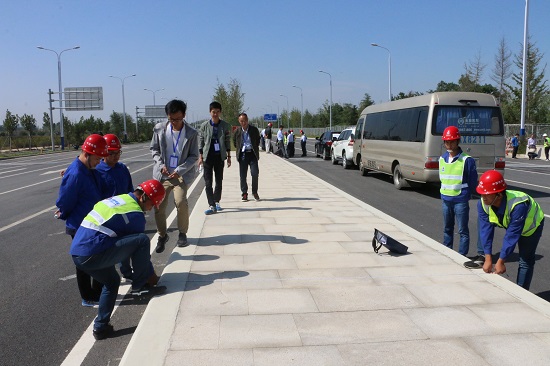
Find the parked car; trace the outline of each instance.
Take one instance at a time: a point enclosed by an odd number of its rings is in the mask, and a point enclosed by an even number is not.
[[[355,127],[343,130],[340,134],[337,140],[332,143],[331,150],[331,157],[332,163],[336,165],[340,161],[342,161],[342,165],[344,169],[350,169],[353,165],[353,148],[355,137]]]
[[[326,160],[330,159],[331,146],[334,141],[336,141],[340,134],[340,131],[326,131],[318,138],[316,138],[315,149],[316,157],[320,157]]]

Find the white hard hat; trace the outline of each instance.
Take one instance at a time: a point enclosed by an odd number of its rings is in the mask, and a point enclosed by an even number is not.
[[[545,133],[541,136],[545,137],[549,136]]]

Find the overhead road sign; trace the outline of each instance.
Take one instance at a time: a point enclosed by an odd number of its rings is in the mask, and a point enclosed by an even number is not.
[[[277,114],[264,114],[264,121],[277,121]]]
[[[68,87],[64,89],[64,94],[65,108],[66,111],[80,111],[103,110],[103,94],[102,87]]]

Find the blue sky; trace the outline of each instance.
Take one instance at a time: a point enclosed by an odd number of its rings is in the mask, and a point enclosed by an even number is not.
[[[329,98],[329,76],[318,72],[320,68],[332,74],[333,102],[358,104],[366,92],[378,103],[388,99],[388,54],[384,49],[370,46],[373,42],[390,49],[392,58],[392,93],[434,89],[439,81],[456,82],[464,70],[464,64],[480,54],[486,66],[484,82],[491,83],[490,74],[500,39],[504,36],[512,52],[517,53],[523,40],[525,0],[410,0],[272,1],[250,0],[217,1],[199,0],[162,1],[2,0],[0,7],[0,110],[2,122],[7,109],[16,114],[33,114],[41,125],[43,112],[48,110],[47,89],[57,90],[57,58],[54,53],[36,49],[40,46],[58,51],[77,46],[81,49],[64,52],[61,57],[63,87],[103,86],[104,111],[66,112],[71,121],[90,114],[105,119],[114,111],[122,112],[121,81],[107,76],[138,75],[125,80],[126,113],[135,116],[135,106],[143,107],[153,103],[153,94],[143,89],[166,89],[156,93],[157,106],[175,97],[188,101],[188,120],[208,118],[208,107],[218,80],[226,85],[231,77],[240,80],[245,97],[245,107],[251,117],[286,109],[287,97],[290,109],[300,109],[300,90],[291,86],[296,85],[303,89],[304,108],[314,112]],[[529,30],[533,40],[544,55],[544,64],[550,59],[550,0],[530,0]],[[58,112],[54,110],[54,121],[58,123]]]

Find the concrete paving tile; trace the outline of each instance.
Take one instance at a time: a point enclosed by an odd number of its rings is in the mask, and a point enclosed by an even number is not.
[[[230,278],[214,282],[220,285],[223,290],[235,290],[242,289],[240,290],[257,289],[270,289],[283,288],[283,285],[276,270],[267,270],[263,271],[248,271],[248,276],[243,277]]]
[[[463,339],[469,346],[480,354],[493,365],[506,366],[528,365],[531,366],[546,366],[550,364],[550,347],[532,334],[507,334],[505,335],[498,335],[471,337]]]
[[[189,273],[185,288],[185,292],[197,290],[203,288],[222,290],[222,283],[225,281],[239,280],[246,278],[250,276],[250,272],[246,271],[224,271],[220,272],[191,272]]]
[[[246,290],[221,290],[213,288],[202,288],[199,290],[185,292],[180,307],[180,313],[188,313],[202,315],[237,315],[248,314],[248,307]]]
[[[221,348],[225,349],[238,348],[302,346],[302,342],[292,315],[288,314],[270,314],[266,315],[230,316],[221,316],[219,344]]]
[[[323,231],[325,226],[318,224],[314,224],[304,225],[295,221],[294,224],[276,225],[267,225],[263,226],[262,230],[266,233],[276,233],[280,232],[284,233],[288,232],[299,233],[306,233]]]
[[[297,245],[293,245],[285,243],[280,243],[274,242],[270,243],[272,254],[296,254],[319,253],[346,253],[346,250],[337,242],[308,242],[303,244]]]
[[[300,217],[299,221],[301,225],[307,225],[318,224],[320,225],[329,223],[333,223],[333,221],[326,217],[315,217],[310,215],[309,217]],[[293,225],[297,223],[297,219],[294,217],[275,217],[274,220],[277,225]]]
[[[223,250],[224,245],[219,245],[217,246],[211,245],[209,246],[196,246],[195,253],[195,255],[206,255],[217,256],[219,257],[224,255],[224,248]]]
[[[375,266],[379,264],[375,253],[351,253],[353,254],[344,253],[342,254],[297,254],[293,256],[299,269],[326,268],[340,268],[363,267]]]
[[[285,288],[286,289],[251,290],[247,290],[249,311],[250,314],[278,314],[315,312],[319,311],[313,297],[308,289],[293,289]]]
[[[269,244],[265,242],[257,242],[255,243],[248,243],[244,244],[240,243],[236,244],[229,244],[224,246],[224,255],[264,255],[271,254],[271,248]]]
[[[338,287],[334,286],[325,288],[318,288],[310,289],[312,295],[318,307],[321,312],[350,311],[393,309],[402,309],[412,307],[423,306],[409,291],[402,286],[397,285],[381,286],[371,285],[352,285],[344,287]]]
[[[452,307],[435,307],[407,309],[403,310],[411,319],[414,323],[420,327],[425,334],[431,339],[444,338],[454,338],[465,337],[475,335],[485,335],[494,334],[494,330],[491,328],[473,312],[468,308],[464,306],[456,306]]]
[[[270,208],[269,210],[261,211],[260,213],[260,217],[275,218],[275,220],[280,217],[286,217],[284,218],[292,217],[298,220],[303,217],[312,217],[311,210],[312,209],[300,207],[294,207],[291,211],[286,209],[282,210],[283,209],[278,209]]]
[[[346,252],[351,253],[372,253],[373,251],[371,241],[354,241],[352,242],[339,242],[340,245],[344,248]]]
[[[462,286],[481,298],[483,298],[485,302],[490,303],[504,303],[519,302],[519,300],[513,296],[507,293],[493,284],[483,281],[466,281],[462,282]]]
[[[216,271],[237,270],[243,270],[244,264],[243,256],[222,256],[217,259],[209,261],[201,261],[199,262],[195,261],[192,263],[191,270],[194,272]]]
[[[245,220],[246,224],[252,226],[260,227],[263,225],[271,225],[278,224],[274,218],[262,217],[255,217],[253,218],[249,218]],[[216,223],[217,226],[225,226],[234,227],[239,226],[243,224],[243,219],[239,217],[232,215],[229,217],[224,217],[223,219],[219,219],[220,215]]]
[[[296,231],[290,231],[286,230],[284,234],[286,238],[286,236],[292,236],[298,238],[307,238],[308,241],[319,242],[333,242],[337,241],[339,242],[346,241],[350,241],[352,240],[347,233],[337,232],[326,232],[324,229],[320,232],[304,233]],[[324,226],[330,226],[330,224]]]
[[[524,303],[516,303],[493,304],[477,305],[472,305],[468,307],[479,317],[499,333],[504,334],[543,332],[550,332],[550,319],[545,316],[541,313],[533,309]],[[514,313],[514,317],[509,315]]]
[[[368,227],[364,227],[370,225],[368,224],[363,225],[359,225],[352,223],[339,223],[336,225],[328,225],[325,229],[330,232],[332,231],[349,233],[356,232],[367,233],[370,231]],[[364,240],[369,239],[369,236],[372,241],[372,233],[371,235],[367,235],[362,239]]]
[[[243,257],[243,270],[265,270],[288,269],[294,269],[298,267],[292,255],[277,255],[272,254],[268,255],[249,255]]]
[[[548,333],[534,333],[534,337],[535,336],[541,340],[542,342],[546,343],[548,348],[550,348],[550,332]]]
[[[447,283],[443,284],[424,284],[420,285],[406,284],[407,289],[427,307],[435,307],[459,305],[481,304],[485,302],[483,298],[478,296],[461,285],[457,283]]]
[[[218,349],[220,318],[218,315],[208,316],[186,313],[180,313],[176,321],[176,325],[170,341],[169,350],[206,349]]]
[[[474,352],[466,343],[459,339],[448,339],[446,340],[427,340],[399,341],[388,343],[383,342],[371,343],[339,345],[338,348],[342,357],[345,361],[345,365],[351,365],[362,366],[367,365],[406,366],[435,366],[446,365],[479,366],[489,365],[482,357]]]
[[[403,267],[395,266],[385,266],[383,267],[370,267],[365,269],[367,273],[371,276],[375,284],[379,285],[400,284],[432,284],[434,283],[431,278],[423,273],[420,269],[420,267],[410,266]]]
[[[337,366],[345,364],[336,346],[311,346],[309,347],[289,347],[267,348],[256,348],[253,350],[254,356],[254,366],[275,366],[286,365],[309,366]]]
[[[241,242],[241,234],[229,234],[205,235],[203,231],[197,243],[197,247],[214,246],[230,244],[239,243]]]
[[[177,351],[169,351],[166,357],[165,366],[179,366],[183,365],[188,366],[254,366],[255,364],[252,349],[232,349],[228,350],[199,350]]]
[[[390,266],[394,267],[401,266],[425,266],[429,264],[423,259],[423,256],[418,255],[415,253],[399,254],[393,253],[388,250],[384,247],[382,247],[377,254],[379,264],[383,266]]]
[[[332,269],[315,269],[283,270],[279,270],[279,274],[282,283],[285,288],[313,288],[339,286],[347,286],[355,284],[367,284],[372,283],[371,277],[365,272],[363,268],[336,268]]]
[[[321,345],[371,342],[376,341],[386,342],[402,340],[427,339],[426,335],[400,310],[379,310],[375,311],[339,312],[327,313],[293,314],[301,338],[304,345]]]

